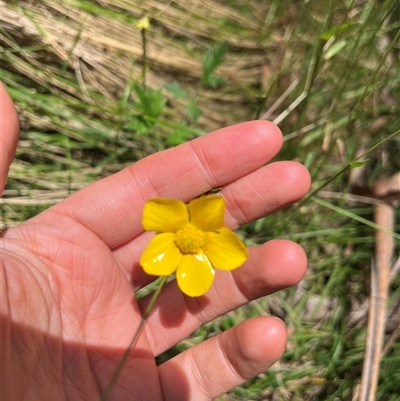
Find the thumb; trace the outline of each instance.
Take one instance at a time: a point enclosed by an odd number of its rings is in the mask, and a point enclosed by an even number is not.
[[[9,168],[14,157],[16,148],[18,142],[19,126],[18,118],[16,110],[12,101],[1,82],[0,83],[0,194],[3,190],[7,179]]]

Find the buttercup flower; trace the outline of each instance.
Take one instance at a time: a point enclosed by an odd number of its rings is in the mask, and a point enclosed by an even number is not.
[[[217,195],[193,199],[188,205],[178,200],[163,198],[155,198],[148,201],[145,205],[143,215],[143,226],[146,231],[157,231],[156,236],[151,240],[141,257],[140,263],[147,275],[168,276],[175,272],[178,285],[184,294],[193,297],[204,295],[212,285],[215,272],[214,268],[229,271],[240,267],[248,257],[247,249],[241,240],[229,229],[223,226],[225,207],[225,200]]]
[[[150,19],[146,16],[144,17],[143,17],[136,23],[136,27],[140,30],[146,30],[150,28]]]

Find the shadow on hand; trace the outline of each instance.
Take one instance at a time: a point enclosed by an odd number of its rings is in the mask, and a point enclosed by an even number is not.
[[[210,301],[209,297],[206,295],[192,298],[183,294],[179,288],[177,288],[177,284],[175,280],[173,280],[164,287],[154,308],[154,310],[158,309],[160,323],[165,328],[184,328],[184,322],[188,317],[188,315],[195,316],[199,314],[209,305]],[[195,331],[200,326],[200,322],[197,327],[192,331]],[[202,319],[198,319],[199,323]]]
[[[1,334],[3,343],[8,345],[2,349],[2,358],[3,362],[0,366],[0,375],[2,379],[2,385],[0,393],[0,399],[10,401],[29,400],[76,401],[99,401],[101,393],[106,387],[113,373],[121,360],[126,348],[107,346],[88,345],[84,343],[67,341],[60,338],[19,323],[10,322],[10,317],[2,315],[1,320]],[[140,346],[136,345],[130,354],[115,383],[107,401],[164,401],[172,399],[167,394],[163,394],[154,357],[151,350],[143,348],[139,340]],[[188,376],[177,364],[171,364],[171,376],[175,378],[179,389],[179,399],[175,394],[173,400],[190,400]]]

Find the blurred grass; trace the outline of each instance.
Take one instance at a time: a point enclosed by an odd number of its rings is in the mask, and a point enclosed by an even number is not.
[[[219,127],[254,118],[267,118],[278,123],[285,136],[285,144],[278,158],[299,160],[309,168],[313,179],[313,198],[242,228],[248,245],[254,245],[276,237],[290,238],[304,246],[309,257],[309,268],[305,279],[298,286],[256,301],[201,328],[189,338],[160,357],[161,361],[252,316],[271,314],[281,317],[289,327],[289,343],[283,359],[271,369],[229,393],[232,398],[244,400],[356,400],[364,355],[371,265],[375,246],[373,218],[375,202],[370,192],[376,181],[400,171],[399,109],[400,89],[399,57],[400,3],[396,1],[261,1],[178,1],[174,2],[105,0],[100,2],[79,0],[7,1],[0,0],[1,77],[17,105],[21,118],[21,140],[1,205],[2,228],[18,224],[91,182],[108,175],[145,156]],[[397,272],[391,282],[386,332],[387,350],[382,359],[377,400],[397,400],[400,392],[400,344],[398,340],[400,321],[400,277]],[[151,19],[151,27],[146,32],[146,60],[142,59],[144,34],[135,26],[144,14]],[[399,234],[393,234],[397,241],[395,256],[399,254]],[[394,230],[399,233],[399,209]]]

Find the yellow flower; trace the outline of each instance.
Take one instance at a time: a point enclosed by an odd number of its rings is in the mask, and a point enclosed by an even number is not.
[[[144,17],[143,17],[136,23],[136,27],[140,30],[146,30],[150,28],[150,19],[146,16]]]
[[[178,285],[184,294],[193,297],[204,295],[212,285],[215,273],[214,268],[229,271],[240,267],[248,257],[247,249],[241,240],[229,229],[223,226],[224,219],[225,203],[224,198],[217,196],[211,196],[194,199],[186,206],[182,201],[164,198],[155,198],[148,201],[145,205],[143,215],[143,228],[148,231],[156,231],[157,235],[151,240],[141,257],[140,263],[147,275],[168,276],[175,272]]]

